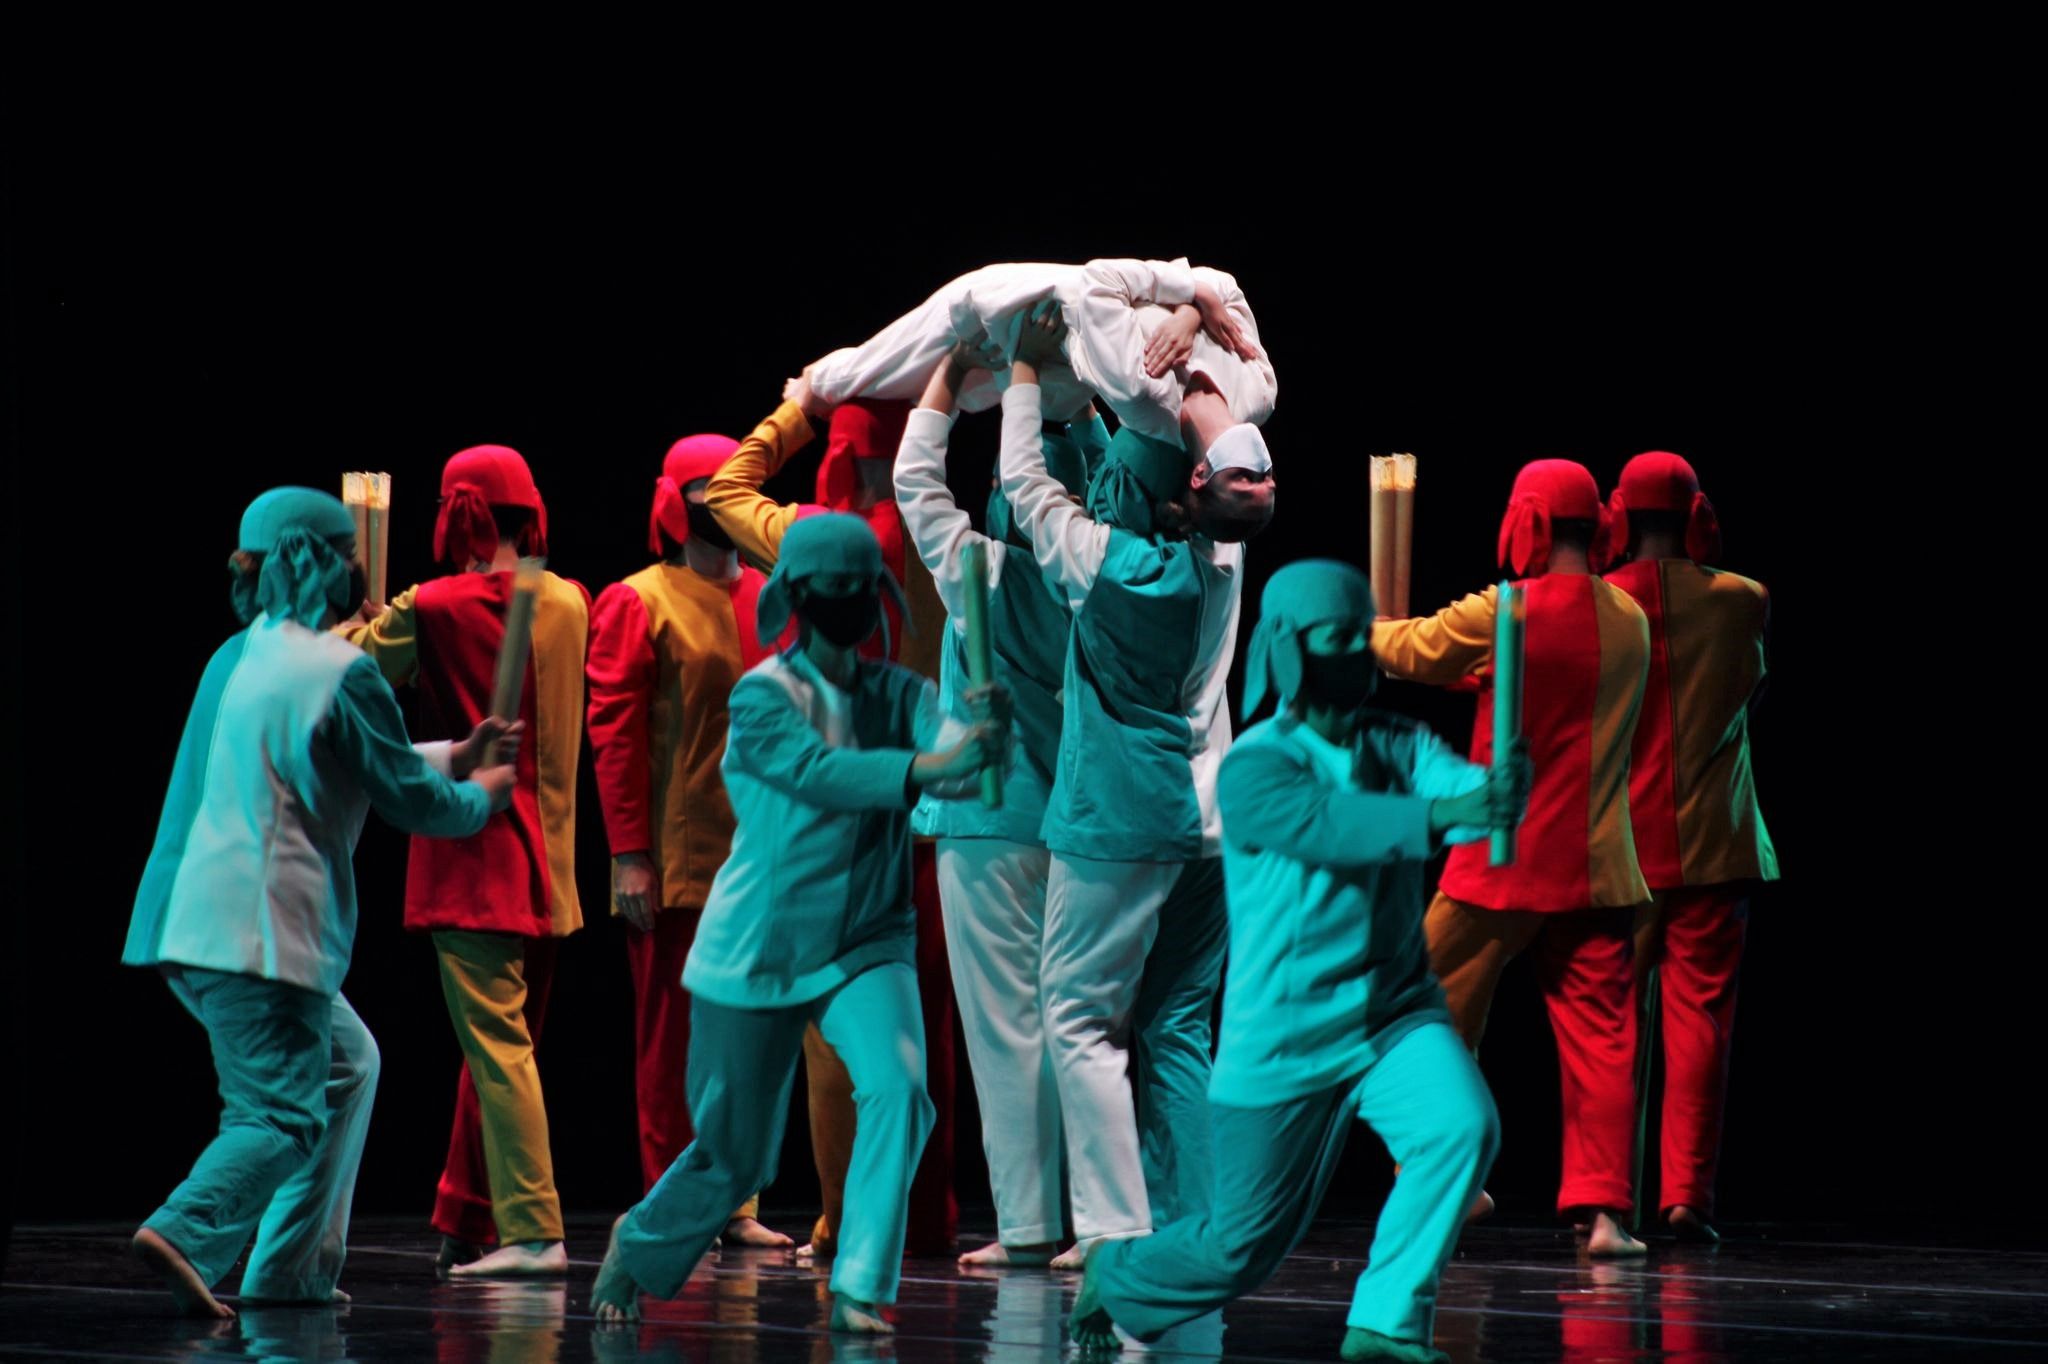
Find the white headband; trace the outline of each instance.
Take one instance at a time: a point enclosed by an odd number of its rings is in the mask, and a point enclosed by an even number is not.
[[[1258,426],[1247,423],[1241,423],[1228,429],[1210,445],[1205,459],[1213,473],[1235,467],[1259,474],[1268,473],[1273,466],[1269,451]]]

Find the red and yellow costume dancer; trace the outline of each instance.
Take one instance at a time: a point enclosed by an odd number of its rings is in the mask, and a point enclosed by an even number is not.
[[[590,601],[582,586],[548,573],[535,603],[531,652],[520,707],[528,734],[518,751],[513,804],[467,840],[413,839],[408,863],[405,924],[433,934],[446,1003],[467,1060],[458,1081],[454,1121],[432,1221],[452,1243],[553,1248],[564,1235],[534,1048],[546,1015],[557,941],[582,927],[573,863],[577,761],[581,745],[584,659]],[[546,511],[524,459],[506,446],[477,446],[454,455],[445,467],[433,548],[438,561],[454,571],[401,593],[374,621],[346,631],[393,683],[413,682],[421,695],[420,732],[438,739],[468,734],[489,712],[517,556],[546,554]],[[500,544],[498,522],[508,513],[522,522],[516,546]],[[526,1264],[521,1272],[565,1272],[561,1269]]]
[[[1526,594],[1524,730],[1535,777],[1513,864],[1491,867],[1485,841],[1453,848],[1425,923],[1431,961],[1463,1038],[1477,1051],[1501,972],[1512,957],[1532,948],[1559,1052],[1563,1089],[1564,1155],[1558,1209],[1606,1211],[1625,1218],[1632,1205],[1634,1010],[1630,929],[1634,907],[1650,899],[1634,853],[1628,802],[1628,762],[1648,660],[1648,623],[1629,595],[1585,570],[1553,571],[1551,522],[1567,518],[1600,526],[1604,513],[1591,472],[1570,461],[1543,459],[1520,471],[1500,534],[1500,555]],[[1382,667],[1393,676],[1445,686],[1477,678],[1480,693],[1470,758],[1485,765],[1492,757],[1492,670],[1497,590],[1489,587],[1428,618],[1376,622],[1372,645]],[[1597,542],[1584,558],[1598,563]]]
[[[605,826],[613,858],[643,857],[651,861],[657,890],[652,931],[628,927],[626,940],[635,996],[635,1074],[643,1187],[649,1189],[694,1137],[685,1088],[689,1049],[689,996],[680,979],[713,877],[728,855],[736,821],[719,771],[728,727],[728,695],[739,676],[772,652],[756,638],[755,606],[766,577],[742,563],[724,580],[701,573],[676,552],[691,539],[686,487],[715,473],[739,443],[720,435],[696,435],[677,442],[668,452],[650,516],[649,550],[663,559],[601,592],[593,608],[588,665],[588,723]],[[755,1216],[751,1198],[734,1216]]]
[[[1616,546],[1637,551],[1634,558],[1604,576],[1640,604],[1649,621],[1651,648],[1648,679],[1631,752],[1630,811],[1639,863],[1655,898],[1636,916],[1636,963],[1639,982],[1655,967],[1665,1072],[1661,1124],[1659,1206],[1663,1215],[1684,1207],[1703,1220],[1712,1214],[1737,986],[1750,894],[1758,883],[1778,879],[1778,862],[1758,806],[1748,739],[1748,713],[1764,687],[1769,598],[1763,584],[1705,565],[1720,554],[1719,523],[1692,467],[1678,455],[1653,451],[1630,460],[1610,501]],[[1679,551],[1667,558],[1641,554],[1642,522],[1666,523],[1661,547]]]
[[[881,544],[885,565],[904,587],[910,626],[885,594],[885,630],[861,648],[863,656],[886,656],[936,681],[948,616],[929,571],[916,553],[893,495],[886,487],[869,489],[872,505],[862,506],[863,469],[892,468],[912,404],[857,399],[833,409],[813,504],[778,504],[759,490],[815,432],[802,408],[786,400],[743,441],[706,488],[706,504],[746,559],[765,572],[774,569],[784,532],[800,517],[830,511],[849,512],[865,519]],[[927,1048],[927,1092],[938,1113],[912,1187],[906,1249],[914,1255],[952,1252],[959,1218],[953,1189],[954,1011],[932,840],[920,839],[914,843],[914,898],[917,915],[917,968]],[[850,1077],[815,1026],[807,1032],[805,1050],[813,1145],[824,1210],[813,1233],[812,1246],[820,1254],[831,1250],[852,1151],[855,1114]]]

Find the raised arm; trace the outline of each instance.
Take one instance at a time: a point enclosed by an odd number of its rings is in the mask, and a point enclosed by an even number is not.
[[[336,632],[370,656],[387,681],[394,687],[413,682],[417,674],[417,625],[415,601],[419,588],[415,585],[398,595],[375,619],[368,622],[351,621],[336,628]]]
[[[1373,624],[1372,649],[1381,668],[1392,677],[1442,686],[1452,685],[1490,662],[1493,647],[1497,588],[1489,587],[1480,593],[1468,595],[1428,618],[1378,620]]]
[[[801,396],[791,397],[787,391],[784,402],[749,434],[705,486],[705,502],[716,521],[747,559],[764,572],[771,572],[778,558],[782,537],[800,514],[801,504],[779,504],[761,492],[762,485],[814,436],[810,418],[823,412],[808,412],[802,402],[810,393],[807,381],[792,381],[803,384]]]
[[[1004,399],[999,476],[1016,520],[1030,540],[1039,565],[1062,583],[1076,607],[1092,588],[1106,557],[1111,532],[1075,503],[1045,467],[1037,367],[1048,343],[1056,348],[1061,326],[1057,309],[1045,309],[1043,318],[1028,321]],[[1028,342],[1033,355],[1024,353]]]
[[[930,572],[946,611],[955,622],[964,622],[965,608],[961,552],[970,543],[986,545],[991,585],[999,579],[1006,546],[974,531],[969,517],[956,503],[946,481],[946,454],[960,386],[974,369],[971,347],[957,346],[930,379],[918,408],[910,414],[895,465],[894,480],[896,498],[920,557]]]

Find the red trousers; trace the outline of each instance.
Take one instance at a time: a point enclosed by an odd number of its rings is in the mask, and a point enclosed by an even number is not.
[[[1432,968],[1443,985],[1454,1024],[1476,1053],[1503,968],[1525,949],[1531,951],[1558,1048],[1562,1086],[1563,1156],[1557,1210],[1604,1209],[1625,1216],[1633,1208],[1633,1156],[1636,1115],[1633,1067],[1637,1048],[1632,909],[1555,912],[1498,911],[1466,904],[1439,893],[1424,920]]]
[[[954,1251],[958,1227],[958,1207],[953,1188],[955,1070],[953,993],[937,884],[935,844],[914,843],[914,899],[917,916],[917,970],[927,1055],[927,1091],[937,1115],[912,1184],[905,1249],[910,1255],[942,1255]],[[821,1253],[831,1247],[842,1206],[856,1124],[851,1081],[842,1063],[814,1025],[806,1032],[805,1055],[813,1147],[824,1207],[811,1240]]]
[[[702,914],[701,906],[670,907],[657,913],[654,930],[643,933],[627,925],[625,932],[635,1003],[635,1083],[643,1189],[648,1191],[695,1137],[688,1107],[686,1081],[690,1034],[690,996],[681,984],[682,972]],[[750,1198],[734,1213],[735,1217],[755,1217],[758,1212],[758,1198]]]
[[[1635,971],[1639,984],[1651,968],[1658,970],[1658,1020],[1664,1069],[1658,1187],[1660,1213],[1682,1204],[1711,1217],[1723,1120],[1739,968],[1746,932],[1748,887],[1740,884],[1666,890],[1635,913]]]
[[[459,1073],[454,1115],[444,1169],[438,1183],[431,1225],[442,1234],[477,1245],[494,1245],[498,1239],[477,1091],[466,1060]],[[537,1047],[551,992],[558,940],[550,938],[525,939],[523,976],[526,988],[523,1011],[527,1032]]]

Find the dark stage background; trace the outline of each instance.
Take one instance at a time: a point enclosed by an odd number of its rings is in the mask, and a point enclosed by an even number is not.
[[[1283,381],[1270,435],[1282,490],[1278,521],[1252,549],[1244,626],[1271,569],[1309,554],[1364,558],[1364,456],[1399,449],[1420,455],[1414,603],[1426,610],[1492,580],[1495,527],[1515,467],[1533,456],[1575,456],[1608,483],[1631,453],[1669,447],[1694,459],[1727,529],[1726,563],[1774,589],[1773,683],[1754,735],[1762,800],[1787,873],[1754,907],[1722,1184],[1727,1222],[1842,1221],[1977,1236],[2019,1236],[2001,1204],[2024,1129],[2007,1115],[1984,933],[1965,938],[1967,780],[1921,774],[1991,717],[1952,714],[1899,606],[1866,590],[1880,581],[1861,530],[1900,513],[1831,465],[1892,446],[1843,396],[1885,401],[1862,384],[1861,337],[1886,304],[1836,264],[1836,220],[1803,170],[1689,164],[1585,177],[1538,157],[1410,184],[1412,165],[1289,167],[1326,154],[1307,142],[1277,160],[1272,185],[1243,201],[1139,197],[1115,183],[876,176],[858,196],[776,174],[681,174],[672,155],[539,168],[478,160],[456,142],[389,159],[324,151],[277,158],[146,140],[117,158],[76,157],[14,177],[11,277],[16,428],[12,658],[18,869],[9,882],[10,1171],[19,1216],[140,1218],[185,1171],[217,1112],[203,1036],[154,977],[117,965],[130,905],[193,687],[206,657],[232,629],[223,567],[243,504],[279,482],[334,487],[343,468],[387,468],[396,478],[393,590],[426,574],[439,463],[458,447],[495,440],[525,452],[551,507],[553,567],[595,590],[642,565],[647,496],[668,442],[694,430],[742,434],[807,359],[861,338],[956,273],[993,260],[1185,255],[1235,272],[1249,294]],[[427,943],[399,929],[405,839],[373,819],[357,853],[362,925],[347,992],[380,1039],[386,1066],[357,1206],[362,1213],[428,1212],[458,1063]],[[578,856],[588,928],[567,944],[542,1053],[560,1189],[569,1212],[610,1212],[637,1196],[627,980],[620,928],[606,917],[607,848],[586,772]],[[1491,1186],[1512,1215],[1547,1216],[1558,1156],[1555,1056],[1528,969],[1505,981],[1484,1056],[1509,1136]],[[766,1217],[789,1230],[816,1188],[802,1120],[792,1122]],[[962,423],[953,481],[978,507],[994,449],[995,415]],[[1382,698],[1464,741],[1471,701],[1390,685]],[[1385,1185],[1383,1152],[1361,1133],[1336,1199],[1365,1210]],[[963,1053],[958,1183],[970,1206],[987,1199]],[[773,491],[807,498],[814,457],[803,457]]]

